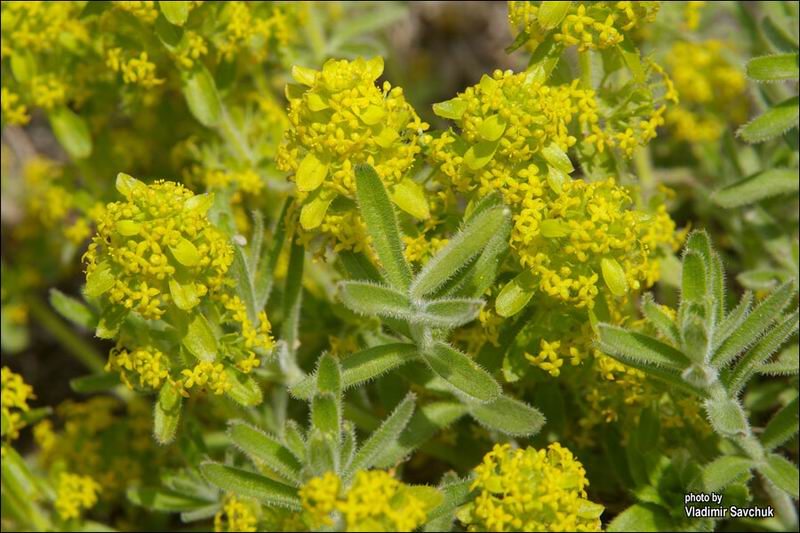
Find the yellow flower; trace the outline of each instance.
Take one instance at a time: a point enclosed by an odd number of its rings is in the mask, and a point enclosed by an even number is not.
[[[97,497],[101,487],[95,480],[88,476],[81,476],[66,472],[62,472],[59,477],[56,493],[55,507],[60,517],[64,520],[76,519],[80,517],[82,511],[87,510],[94,506],[97,501]]]
[[[403,179],[420,151],[420,138],[427,128],[404,98],[402,89],[385,82],[380,89],[374,82],[383,72],[383,59],[377,57],[369,60],[328,60],[319,71],[294,66],[293,76],[301,85],[287,85],[290,127],[278,152],[277,163],[281,170],[292,173],[298,188],[298,199],[304,205],[299,219],[304,230],[320,228],[326,221],[330,205],[337,196],[355,199],[354,167],[360,163],[368,163],[374,167],[396,201],[395,188],[403,181],[403,192],[410,195],[416,191],[424,204],[425,199],[414,182]],[[397,205],[420,217],[419,205],[410,205],[401,199]],[[336,236],[332,229],[321,228],[322,233]],[[357,243],[347,243],[350,248]]]
[[[252,509],[251,505],[238,499],[233,495],[228,495],[222,508],[214,517],[214,528],[215,532],[256,532],[257,519]]]
[[[20,375],[13,372],[8,367],[4,366],[0,372],[0,382],[1,386],[0,393],[0,407],[4,419],[9,425],[3,440],[8,441],[14,440],[19,437],[19,430],[23,428],[26,424],[22,419],[20,412],[26,412],[30,410],[28,401],[35,398],[32,387],[26,383]]]
[[[599,517],[603,510],[602,506],[587,500],[585,470],[568,449],[554,442],[545,449],[539,450],[529,447],[525,449],[512,449],[509,444],[495,445],[492,451],[485,455],[482,463],[475,468],[475,477],[471,490],[478,490],[475,500],[459,511],[458,518],[468,525],[468,531],[601,531]]]
[[[154,348],[141,348],[130,352],[119,346],[111,350],[105,371],[120,371],[122,380],[131,390],[135,387],[130,380],[130,376],[138,376],[138,386],[158,391],[162,384],[169,376],[169,362],[165,354]]]
[[[397,480],[385,471],[380,470],[358,471],[350,487],[341,491],[341,481],[335,473],[329,471],[324,476],[310,479],[299,491],[304,511],[308,515],[312,527],[316,528],[333,524],[330,514],[335,511],[339,512],[343,518],[345,531],[413,531],[426,522],[428,511],[438,503],[434,500],[426,501],[416,489]]]
[[[654,21],[662,2],[650,1],[617,1],[571,2],[562,19],[555,22],[539,20],[540,10],[542,2],[520,1],[509,1],[509,21],[512,28],[525,31],[535,42],[542,42],[552,31],[554,39],[566,46],[577,46],[579,50],[604,49],[617,45],[624,40],[623,32],[629,32]]]
[[[88,285],[96,275],[103,287],[100,291],[112,304],[137,312],[146,318],[156,319],[162,316],[168,306],[173,305],[186,311],[198,305],[204,296],[221,288],[233,257],[232,247],[220,232],[212,226],[205,213],[213,200],[208,196],[196,196],[181,185],[173,182],[158,181],[148,186],[127,176],[129,185],[125,191],[126,201],[110,203],[97,221],[97,232],[84,256]]]
[[[2,114],[3,121],[13,125],[26,125],[30,120],[30,116],[27,111],[27,107],[21,103],[19,95],[12,92],[7,87],[2,87],[0,95],[0,107]]]
[[[689,142],[707,142],[719,139],[727,125],[740,123],[746,119],[748,112],[747,99],[743,97],[746,89],[746,81],[742,69],[727,60],[725,54],[730,45],[715,39],[696,43],[676,42],[672,47],[667,57],[667,63],[676,92],[680,95],[681,102],[680,106],[669,110],[665,116],[665,120],[677,139]]]
[[[115,1],[112,2],[114,6],[133,15],[148,24],[153,24],[157,18],[159,13],[155,5],[155,1]]]

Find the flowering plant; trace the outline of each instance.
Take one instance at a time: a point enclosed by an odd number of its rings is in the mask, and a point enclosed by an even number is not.
[[[435,531],[797,530],[798,522],[798,56],[796,3],[550,2],[451,3],[225,2],[24,2],[2,2],[2,468],[2,530]]]

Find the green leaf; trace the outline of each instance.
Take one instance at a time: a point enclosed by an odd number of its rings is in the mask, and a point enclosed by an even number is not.
[[[675,529],[671,518],[667,512],[662,508],[654,504],[648,503],[638,503],[629,507],[616,516],[607,526],[607,531],[612,532],[647,532],[670,531]]]
[[[288,420],[284,427],[283,443],[292,453],[299,462],[303,461],[305,457],[305,449],[306,445],[302,430],[297,422],[293,420]]]
[[[231,388],[226,392],[227,396],[243,406],[248,407],[256,406],[261,404],[263,400],[263,394],[260,387],[252,374],[245,374],[234,367],[226,364],[225,369]]]
[[[92,140],[89,128],[84,118],[74,112],[66,106],[61,106],[50,112],[49,119],[54,135],[61,145],[70,156],[75,159],[80,159],[87,158],[92,153]]]
[[[601,269],[604,281],[606,285],[614,296],[622,296],[628,291],[628,285],[625,273],[621,265],[613,258],[603,258],[601,261]]]
[[[182,408],[182,397],[176,388],[169,383],[164,383],[161,388],[156,402],[154,408],[154,436],[157,442],[161,444],[168,444],[174,439]]]
[[[444,298],[426,302],[424,306],[424,312],[419,316],[418,321],[433,327],[441,327],[454,328],[472,321],[478,316],[480,310],[483,305],[483,301],[478,299],[458,298]]]
[[[196,194],[187,199],[184,204],[183,209],[189,212],[203,215],[207,213],[214,203],[215,195],[214,193],[204,193],[202,194]]]
[[[471,170],[477,170],[484,167],[493,158],[498,146],[498,141],[481,141],[470,147],[466,152],[463,157],[464,164]]]
[[[451,238],[447,245],[432,258],[428,262],[414,279],[410,287],[412,298],[421,298],[435,291],[451,278],[482,250],[493,236],[502,228],[510,214],[505,207],[496,207],[484,211],[478,214],[467,223],[464,228]]]
[[[753,293],[747,290],[743,295],[739,303],[725,318],[719,325],[714,333],[714,343],[713,350],[716,350],[731,334],[737,330],[743,321],[747,318],[753,299]]]
[[[409,178],[405,178],[393,188],[392,201],[402,210],[419,220],[429,219],[430,211],[424,189],[417,183]]]
[[[635,362],[680,371],[689,366],[690,362],[684,354],[668,345],[661,342],[649,336],[640,333],[628,331],[617,326],[601,323],[598,327],[598,344],[602,351],[628,364]]]
[[[217,340],[208,322],[203,314],[197,313],[189,324],[186,334],[183,339],[183,345],[194,355],[202,361],[212,362],[216,360],[217,346]]]
[[[797,126],[800,107],[798,97],[796,96],[790,98],[771,108],[738,130],[737,135],[744,140],[750,143],[759,143],[765,141],[782,134],[792,128]]]
[[[504,286],[496,298],[495,303],[496,312],[503,317],[511,317],[523,309],[528,303],[532,297],[536,289],[535,278],[531,270],[525,270]]]
[[[56,288],[51,288],[49,295],[50,302],[54,309],[61,315],[75,324],[89,330],[93,330],[97,326],[98,318],[95,313],[78,300],[65,294]]]
[[[536,15],[537,22],[542,29],[549,30],[559,25],[566,15],[572,2],[568,1],[545,1],[547,2],[542,2]]]
[[[298,511],[302,508],[296,489],[249,471],[212,462],[205,462],[200,467],[202,474],[208,481],[226,491],[245,497],[253,498],[270,505],[288,508],[294,511]]]
[[[373,168],[368,165],[358,165],[355,170],[356,182],[356,191],[359,207],[376,253],[382,265],[389,284],[401,290],[407,289],[411,280],[411,270],[403,255],[403,247],[397,223],[396,217],[384,185]]]
[[[424,360],[435,373],[446,381],[458,392],[479,402],[488,402],[494,400],[501,392],[501,388],[495,380],[471,358],[443,342],[436,342],[431,349],[421,354]]]
[[[193,283],[189,283],[185,285],[181,285],[178,281],[172,278],[169,281],[170,295],[176,306],[180,309],[186,311],[190,310],[199,304],[200,300],[198,296]]]
[[[778,350],[788,339],[796,334],[798,330],[798,312],[795,311],[772,329],[736,363],[727,381],[728,389],[737,394],[757,371],[759,366]]]
[[[262,431],[242,422],[233,422],[228,431],[232,441],[237,446],[257,464],[262,462],[296,485],[301,483],[301,474],[302,464],[297,460],[292,452],[281,444],[278,440]]]
[[[757,306],[753,310],[727,338],[716,351],[712,357],[712,363],[719,368],[726,366],[739,354],[758,339],[770,326],[774,320],[790,302],[795,293],[794,282],[790,280],[779,287]]]
[[[765,462],[758,466],[758,470],[772,483],[795,499],[798,499],[798,483],[800,479],[798,468],[785,458],[777,454],[769,454]]]
[[[660,334],[673,344],[679,344],[679,333],[676,325],[672,317],[662,310],[655,301],[651,293],[646,293],[642,299],[642,310],[644,315],[651,324],[656,327]]]
[[[459,97],[457,97],[450,100],[438,103],[434,103],[432,107],[434,114],[441,117],[454,120],[460,120],[467,108],[467,103]]]
[[[774,81],[798,79],[800,72],[798,64],[798,53],[791,53],[789,54],[783,54],[758,57],[750,60],[747,64],[746,69],[748,77],[756,81]]]
[[[183,77],[183,91],[188,107],[195,118],[204,126],[211,127],[217,124],[223,111],[221,102],[213,78],[205,66],[201,64]]]
[[[116,281],[114,276],[106,263],[101,263],[94,271],[87,275],[86,284],[83,291],[86,296],[90,298],[95,298],[99,297],[113,287]]]
[[[312,426],[322,433],[339,438],[341,423],[341,407],[340,402],[332,393],[317,393],[312,400],[311,413],[311,418]]]
[[[300,313],[302,302],[302,283],[305,260],[304,246],[292,241],[290,252],[289,262],[284,291],[283,304],[284,321],[281,327],[281,338],[286,344],[290,353],[294,353],[297,348]]]
[[[705,492],[719,492],[745,474],[755,465],[750,458],[737,456],[721,456],[704,467],[702,475],[703,485]]]
[[[116,177],[115,186],[118,192],[130,200],[134,191],[143,191],[147,189],[147,185],[141,181],[125,173],[119,172]]]
[[[316,374],[317,392],[328,393],[333,395],[337,398],[341,397],[342,387],[342,381],[341,370],[338,362],[334,357],[329,354],[323,354],[320,358]]]
[[[348,478],[360,470],[366,470],[375,466],[375,460],[380,456],[381,452],[395,443],[402,432],[406,427],[414,411],[415,405],[415,397],[414,393],[409,393],[383,422],[379,428],[373,432],[356,454],[348,470]]]
[[[690,251],[684,255],[682,263],[682,274],[681,297],[683,301],[687,301],[693,303],[703,303],[706,295],[706,280],[707,276],[705,263],[700,255],[692,251]]]
[[[362,281],[344,281],[339,283],[339,298],[348,308],[362,315],[389,317],[404,319],[410,319],[415,312],[407,296],[396,290],[389,287]]]
[[[210,501],[185,495],[168,489],[144,487],[134,487],[127,490],[127,499],[133,504],[153,511],[172,512],[181,512],[201,508],[209,505]]]
[[[567,154],[555,143],[551,143],[541,149],[540,153],[548,163],[549,165],[566,174],[573,172],[574,168]]]
[[[513,436],[531,436],[538,433],[546,421],[544,415],[538,410],[522,402],[504,395],[501,395],[494,400],[486,403],[468,403],[468,410],[472,417],[483,426],[489,429]]]
[[[734,398],[725,397],[707,399],[704,404],[707,412],[709,421],[716,432],[721,435],[726,437],[742,435],[749,430],[747,419],[741,405]]]
[[[335,198],[335,194],[325,189],[317,189],[302,206],[299,219],[301,226],[306,230],[310,230],[318,227],[322,223],[330,205]]]
[[[630,71],[635,83],[639,85],[644,85],[646,82],[647,76],[641,60],[641,55],[631,39],[625,39],[616,47],[629,71]]]
[[[233,263],[230,272],[233,276],[236,282],[236,292],[244,304],[248,319],[254,324],[258,324],[258,313],[259,309],[256,308],[256,297],[255,290],[253,286],[253,274],[248,263],[247,255],[243,247],[237,243],[233,243],[233,253],[234,251]]]
[[[72,379],[69,383],[72,390],[77,393],[84,394],[90,394],[99,392],[108,391],[121,384],[118,372],[110,373],[93,374]]]
[[[189,240],[182,237],[175,246],[169,246],[176,260],[181,264],[188,267],[192,267],[198,264],[201,258],[200,254],[195,245]]]
[[[172,24],[179,26],[183,26],[188,17],[190,9],[190,2],[186,1],[159,1],[159,8],[166,19]]]
[[[797,344],[786,348],[772,361],[761,366],[758,370],[761,375],[797,375],[800,371],[800,352]]]
[[[498,114],[494,114],[484,119],[480,126],[478,128],[478,134],[486,141],[494,142],[502,136],[506,128],[506,120]]]
[[[719,205],[726,208],[733,208],[752,204],[774,196],[798,192],[798,178],[796,170],[775,168],[748,177],[715,191],[712,195],[712,199]]]
[[[760,439],[765,449],[771,450],[783,444],[798,433],[799,417],[799,413],[798,409],[800,398],[797,396],[774,415],[765,428]]]
[[[295,180],[299,191],[307,192],[315,190],[323,183],[328,173],[328,165],[321,163],[313,152],[308,152],[300,163],[295,175]]]

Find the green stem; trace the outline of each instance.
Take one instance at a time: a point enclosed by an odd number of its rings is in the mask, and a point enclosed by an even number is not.
[[[103,373],[105,364],[104,359],[96,349],[84,339],[79,336],[61,320],[42,302],[37,298],[32,298],[28,303],[31,312],[37,322],[51,333],[59,342],[65,348],[78,360],[94,373]]]
[[[592,76],[591,57],[591,53],[589,50],[579,51],[580,84],[583,89],[592,89]]]
[[[634,152],[633,162],[641,185],[641,199],[642,203],[646,202],[654,192],[655,186],[655,180],[649,147],[638,147]]]

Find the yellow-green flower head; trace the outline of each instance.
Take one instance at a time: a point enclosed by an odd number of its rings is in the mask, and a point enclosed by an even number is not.
[[[602,49],[617,45],[625,39],[625,34],[654,21],[662,2],[652,1],[619,1],[575,2],[549,2],[509,1],[509,21],[512,27],[526,32],[530,38],[537,42],[542,42],[551,34],[556,41],[566,46],[577,46],[579,50]]]
[[[341,480],[335,473],[329,472],[322,476],[309,480],[299,491],[304,511],[312,528],[334,525],[333,513],[338,513],[343,523],[343,531],[413,531],[426,522],[428,512],[441,501],[441,495],[433,488],[421,486],[409,486],[399,481],[383,470],[358,471],[349,488],[343,488]]]
[[[255,506],[245,501],[240,500],[233,495],[229,495],[225,500],[223,507],[214,517],[214,532],[253,532],[257,531],[257,524],[258,520],[254,511]]]
[[[525,180],[523,175],[536,163],[557,168],[570,163],[564,151],[576,143],[576,138],[569,134],[568,127],[575,118],[586,126],[596,123],[598,119],[593,91],[578,89],[576,84],[551,87],[544,84],[537,73],[503,71],[497,70],[491,76],[485,75],[477,85],[470,87],[451,100],[434,105],[433,110],[437,115],[453,120],[458,128],[458,133],[452,130],[445,132],[431,142],[431,156],[459,191],[465,192],[478,188],[481,193],[498,186],[514,188],[516,183]]]
[[[428,125],[422,122],[404,97],[402,89],[385,82],[379,88],[375,82],[383,71],[383,58],[376,57],[369,60],[328,60],[320,71],[297,67],[293,67],[293,76],[301,85],[287,85],[290,127],[278,152],[277,161],[279,169],[292,173],[298,189],[298,199],[303,205],[300,221],[303,228],[309,230],[320,227],[325,221],[330,204],[338,196],[355,199],[354,167],[360,163],[368,163],[374,167],[400,208],[419,218],[427,218],[427,204],[420,188],[406,176],[420,149],[420,139]]]
[[[612,178],[599,182],[589,183],[582,180],[570,180],[561,184],[561,193],[556,193],[539,176],[531,175],[515,211],[511,243],[518,255],[522,266],[530,269],[539,290],[557,300],[579,308],[593,309],[595,297],[601,289],[609,296],[623,296],[629,291],[651,286],[659,277],[658,258],[660,247],[665,244],[675,248],[679,245],[674,223],[662,205],[652,214],[634,209],[631,197],[625,189],[617,186]]]
[[[32,387],[26,383],[20,375],[13,372],[7,367],[4,366],[0,372],[0,408],[4,424],[8,424],[8,428],[4,428],[4,432],[3,441],[10,441],[19,437],[19,430],[23,428],[26,424],[22,417],[22,413],[29,411],[28,401],[35,398]]]
[[[97,232],[84,257],[87,279],[86,291],[89,296],[106,298],[112,305],[121,306],[149,319],[158,319],[171,304],[183,310],[191,310],[209,293],[221,288],[233,256],[232,248],[221,232],[210,223],[206,213],[214,199],[208,195],[195,195],[181,185],[173,182],[160,181],[147,185],[127,175],[119,174],[117,187],[127,200],[109,204],[97,221]]]
[[[62,472],[59,477],[56,492],[55,508],[62,520],[78,519],[83,511],[91,508],[96,504],[101,487],[95,480],[88,476],[81,476],[66,472]]]
[[[680,106],[670,109],[665,116],[666,122],[678,139],[690,142],[713,141],[719,138],[728,124],[738,124],[745,120],[748,114],[747,100],[744,96],[746,88],[746,80],[741,68],[734,65],[726,58],[725,54],[730,45],[718,40],[709,40],[702,42],[675,42],[667,56],[667,64],[676,90],[680,97]]]
[[[552,443],[545,449],[539,450],[529,447],[525,449],[512,449],[509,444],[495,445],[492,451],[485,455],[482,463],[475,468],[475,480],[470,488],[478,493],[475,500],[460,510],[457,517],[473,531],[600,531],[600,515],[603,511],[603,507],[588,500],[586,490],[588,484],[583,467],[570,451],[557,443]]]

